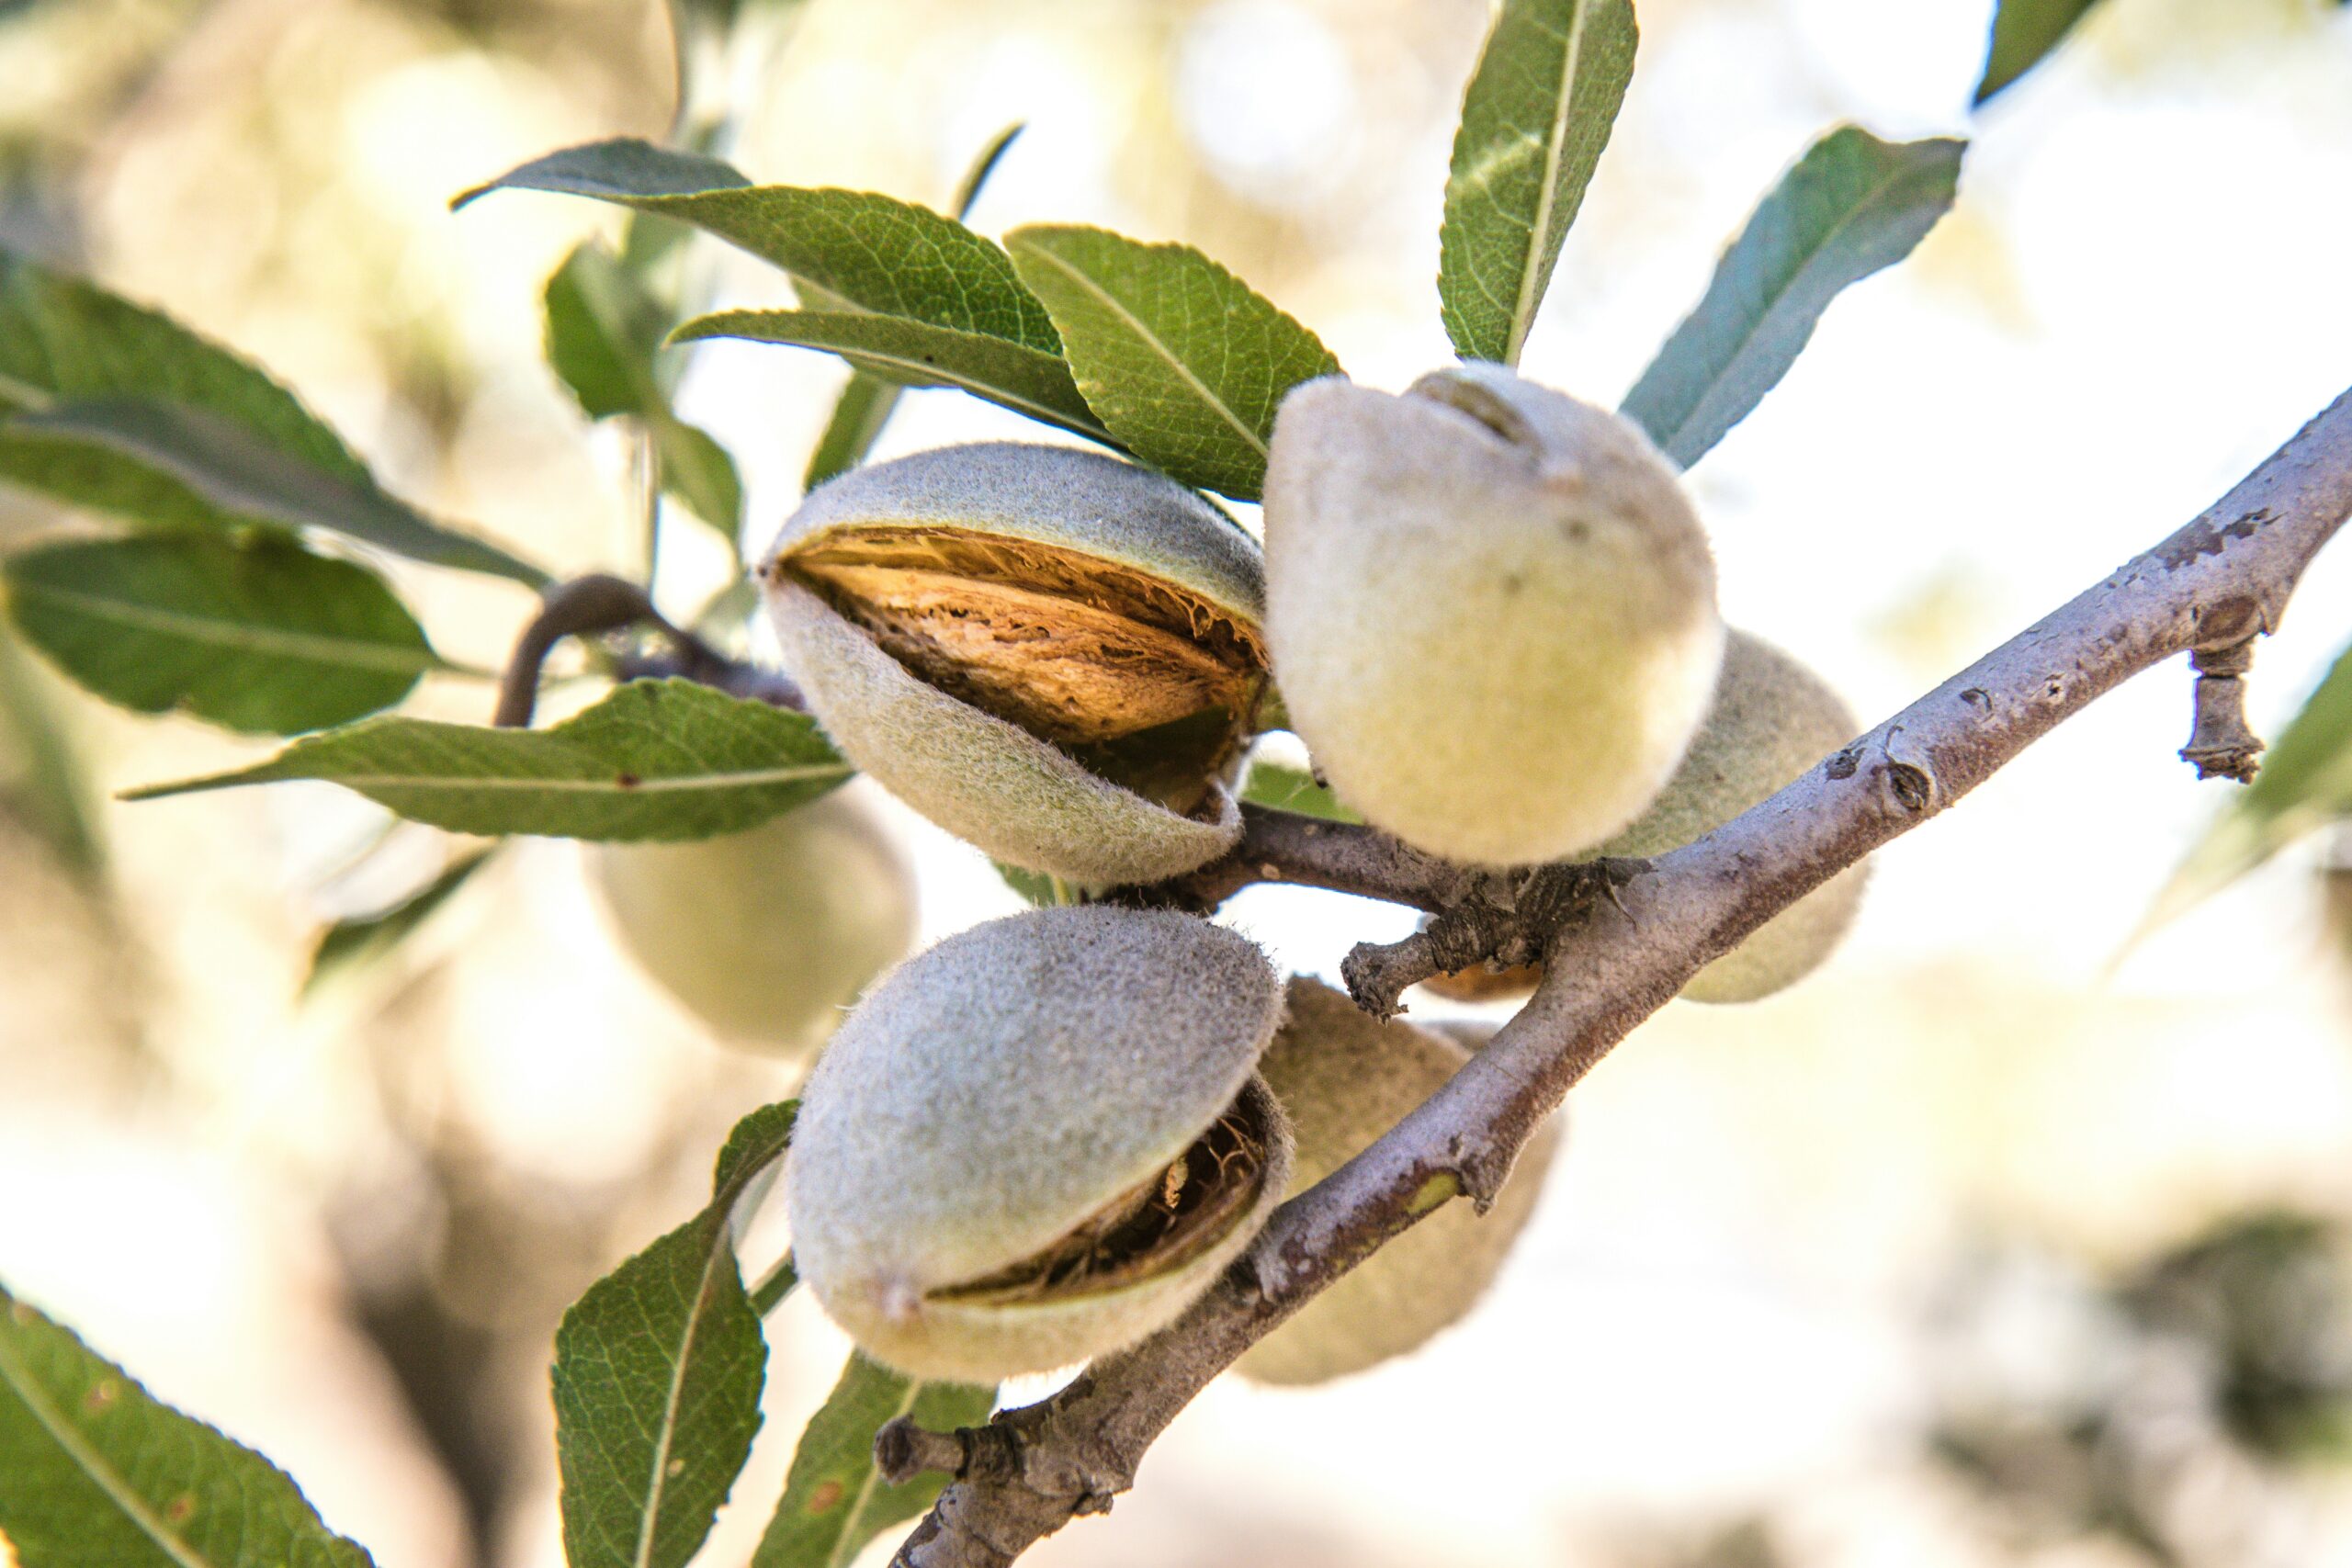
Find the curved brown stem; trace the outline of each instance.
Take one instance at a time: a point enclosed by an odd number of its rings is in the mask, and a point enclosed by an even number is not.
[[[615,575],[597,573],[568,581],[546,592],[539,613],[524,629],[503,673],[492,724],[502,728],[526,728],[532,722],[545,660],[563,638],[609,633],[639,624],[654,627],[671,645],[673,656],[660,660],[625,654],[615,662],[622,679],[676,677],[688,679],[741,695],[799,710],[803,705],[798,687],[781,674],[726,658],[695,634],[673,625],[655,607],[642,586]]]

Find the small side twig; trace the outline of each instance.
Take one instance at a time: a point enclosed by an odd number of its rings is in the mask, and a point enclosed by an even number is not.
[[[1203,913],[1212,911],[1244,887],[1261,883],[1285,883],[1375,897],[1438,913],[1463,897],[1478,874],[1419,852],[1372,828],[1251,804],[1241,806],[1243,836],[1231,851],[1200,870],[1166,882],[1116,888],[1104,897],[1129,907],[1178,908]]]
[[[2191,738],[2179,755],[2196,767],[2199,779],[2224,777],[2243,783],[2252,782],[2265,742],[2250,728],[2245,713],[2245,674],[2252,665],[2253,639],[2249,637],[2220,648],[2195,649],[2190,657],[2198,676],[2194,689],[2194,719]]]
[[[1358,1006],[1377,1018],[1396,1015],[1404,989],[1432,977],[1489,961],[1505,967],[1541,964],[1555,934],[1602,900],[1617,904],[1617,890],[1650,867],[1647,860],[1605,859],[1478,874],[1468,888],[1421,930],[1395,944],[1359,943],[1343,961],[1342,976]]]
[[[876,1432],[873,1448],[876,1467],[887,1483],[899,1484],[932,1471],[960,1478],[966,1472],[971,1449],[968,1432],[937,1433],[916,1424],[910,1417],[901,1416],[886,1423]]]
[[[650,626],[672,646],[672,656],[659,660],[628,654],[616,660],[616,671],[625,679],[662,676],[684,678],[736,694],[797,709],[804,706],[798,688],[782,675],[726,658],[692,632],[674,626],[654,607],[644,587],[616,576],[598,572],[570,581],[547,591],[540,612],[522,631],[503,674],[492,724],[501,728],[526,728],[532,721],[545,662],[556,645],[566,637],[596,636],[639,625]]]

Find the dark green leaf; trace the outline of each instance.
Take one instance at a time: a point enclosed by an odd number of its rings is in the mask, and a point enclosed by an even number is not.
[[[557,1336],[553,1378],[564,1539],[568,1568],[681,1568],[699,1548],[747,1457],[760,1423],[759,1403],[766,1354],[756,1316],[741,1282],[729,1223],[746,1188],[786,1150],[795,1107],[788,1102],[765,1108],[740,1123],[718,1159],[710,1206],[593,1286],[566,1314]]]
[[[1907,256],[1953,203],[1965,142],[1945,139],[1887,144],[1858,127],[1848,125],[1816,141],[1762,201],[1720,262],[1700,306],[1677,329],[1624,400],[1621,412],[1645,428],[1671,459],[1687,468],[1754,408],[1795,362],[1829,305],[1845,288]]]
[[[1444,325],[1462,355],[1515,365],[1611,130],[1633,69],[1638,35],[1631,0],[1504,0],[1467,90],[1452,155],[1441,238],[1440,295]]]
[[[902,388],[860,371],[852,375],[836,403],[835,409],[811,456],[804,479],[804,488],[809,491],[864,462],[896,408]]]
[[[779,266],[831,299],[862,310],[1023,344],[1042,352],[1054,353],[1058,344],[1046,310],[1021,284],[1002,249],[944,215],[876,193],[750,185],[736,170],[716,160],[662,150],[630,139],[571,148],[536,161],[458,198],[459,205],[494,188],[524,188],[588,196],[686,220]]]
[[[703,316],[678,329],[677,341],[727,337],[811,348],[838,354],[854,367],[902,387],[956,387],[1036,420],[1103,442],[1112,439],[1082,397],[1061,356],[1002,339],[866,312],[735,310]]]
[[[46,682],[14,635],[0,627],[0,814],[14,818],[45,842],[62,865],[87,886],[96,886],[105,868],[104,842],[81,758],[67,728],[67,717],[44,687]]]
[[[1007,236],[1022,279],[1046,303],[1080,389],[1104,426],[1133,453],[1182,480],[1242,500],[1260,493],[1276,407],[1292,385],[1339,371],[1338,362],[1313,334],[1220,265],[1189,246],[1143,243],[1096,228],[1034,226]]]
[[[295,525],[332,527],[420,559],[503,574],[538,586],[545,574],[485,543],[427,522],[377,490],[366,468],[331,430],[259,367],[168,319],[82,281],[0,251],[0,408],[23,412],[0,427],[0,478],[81,505],[164,526],[213,526],[250,518],[241,508],[259,472],[264,491],[283,502],[288,491],[328,507],[330,515],[295,517]],[[125,398],[191,412],[179,424],[233,426],[232,480],[224,496],[208,491],[224,438],[198,439],[198,452],[177,450],[170,429],[76,431],[70,423],[42,432],[22,419],[64,405],[107,404]],[[266,510],[263,521],[290,521]],[[148,450],[161,435],[164,451]]]
[[[315,945],[301,992],[307,997],[330,980],[370,966],[393,952],[428,920],[488,862],[493,851],[486,848],[459,857],[430,883],[391,906],[369,915],[339,920],[324,930]]]
[[[1997,0],[1984,73],[1975,91],[1973,102],[1980,105],[2029,71],[2063,39],[2097,0]]]
[[[199,1422],[156,1402],[119,1368],[97,1356],[71,1333],[0,1288],[0,1530],[24,1568],[364,1568],[371,1561],[361,1548],[327,1529],[289,1477],[261,1456]]]
[[[896,410],[901,387],[861,371],[854,372],[839,396],[832,414],[813,452],[804,477],[804,490],[810,490],[863,462]],[[959,221],[966,218],[999,162],[1026,127],[1017,122],[997,134],[975,159],[959,186],[954,209]]]
[[[674,417],[668,379],[659,357],[673,321],[669,311],[631,268],[594,241],[576,248],[549,280],[545,292],[546,345],[548,361],[591,418],[634,417],[650,433],[662,490],[734,544],[741,525],[741,484],[730,455],[707,432]]]
[[[1001,130],[985,144],[970,164],[957,187],[952,209],[959,221],[966,219],[1002,158],[1026,129],[1026,122],[1013,122]]]
[[[1339,822],[1361,823],[1363,818],[1338,800],[1329,787],[1317,783],[1310,772],[1280,763],[1260,761],[1252,762],[1241,799],[1248,802]]]
[[[576,248],[548,281],[543,296],[547,360],[592,419],[667,413],[668,400],[655,369],[655,359],[670,323],[668,312],[637,276],[600,243],[590,241]]]
[[[946,1431],[984,1423],[994,1404],[993,1389],[911,1381],[853,1353],[831,1395],[802,1433],[781,1499],[752,1560],[752,1568],[844,1568],[879,1531],[922,1514],[944,1488],[945,1477],[933,1473],[896,1486],[883,1482],[876,1468],[873,1450],[876,1432],[890,1420],[906,1416],[931,1430]]]
[[[622,840],[698,839],[746,829],[824,793],[848,778],[851,771],[807,716],[683,680],[631,682],[571,719],[543,731],[488,728],[387,716],[297,742],[270,761],[233,773],[134,791],[127,798],[141,799],[279,780],[317,779],[345,784],[406,818],[457,831],[484,835],[527,834]]]
[[[662,488],[732,543],[736,540],[741,525],[743,494],[738,472],[729,453],[704,429],[664,415],[652,424]]]
[[[142,713],[177,710],[250,733],[292,734],[352,721],[401,701],[424,672],[440,665],[423,631],[382,581],[358,565],[313,555],[271,536],[243,541],[209,535],[65,542],[21,552],[0,561],[0,581],[17,628],[72,678],[105,698]]]
[[[0,451],[84,447],[83,460],[119,469],[126,463],[177,486],[212,509],[216,521],[257,522],[291,529],[319,528],[429,564],[502,576],[537,588],[547,585],[548,574],[486,542],[432,522],[376,486],[363,471],[355,479],[286,455],[242,423],[196,406],[125,398],[55,403],[41,412],[17,415],[0,424]],[[133,520],[176,526],[187,521],[175,507],[144,516],[117,506]]]
[[[2142,928],[2143,931],[2172,919],[2250,872],[2306,834],[2352,814],[2352,649],[2345,650],[2295,716],[2267,750],[2253,783],[2233,793],[2227,807],[2204,831],[2158,896]]]
[[[540,190],[632,203],[642,198],[684,196],[752,186],[752,181],[720,158],[663,147],[639,138],[616,138],[563,149],[524,164],[497,178],[459,194],[449,205],[458,210],[492,191],[506,188]]]

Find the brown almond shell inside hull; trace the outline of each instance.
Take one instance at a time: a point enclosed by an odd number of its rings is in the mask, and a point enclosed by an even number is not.
[[[1271,1138],[1265,1103],[1252,1086],[1170,1166],[1125,1191],[1045,1249],[983,1278],[928,1292],[931,1300],[968,1304],[1041,1304],[1104,1293],[1181,1268],[1213,1247],[1255,1206],[1267,1178]]]
[[[1182,812],[1198,806],[1208,782],[1238,751],[1264,679],[1266,654],[1258,632],[1226,611],[1160,578],[1098,557],[1030,542],[936,529],[895,527],[831,530],[778,562],[925,683],[1061,748],[1091,771]]]

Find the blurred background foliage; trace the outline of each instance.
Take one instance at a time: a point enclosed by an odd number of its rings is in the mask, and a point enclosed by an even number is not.
[[[2169,759],[2187,726],[2187,680],[2160,673],[2108,701],[1883,862],[1859,940],[1824,976],[1756,1009],[1670,1008],[1580,1089],[1544,1211],[1489,1306],[1421,1355],[1320,1394],[1217,1387],[1175,1428],[1116,1516],[1048,1542],[1042,1563],[1570,1564],[1631,1568],[1844,1568],[1849,1564],[2307,1568],[2352,1559],[2352,930],[2328,847],[2311,840],[2135,944],[2159,888],[2224,797]],[[529,841],[472,878],[392,960],[302,986],[322,928],[381,905],[462,852],[319,786],[127,807],[109,792],[247,756],[220,733],[102,710],[0,641],[0,1273],[173,1400],[271,1453],[389,1568],[557,1562],[544,1371],[556,1315],[601,1270],[693,1206],[708,1154],[735,1115],[789,1086],[712,1045],[614,955],[570,844]],[[1690,300],[1756,195],[1832,120],[1975,138],[1960,205],[1909,263],[1842,300],[1789,382],[1692,475],[1722,557],[1727,613],[1828,671],[1874,718],[2190,514],[2341,387],[2351,356],[2352,23],[2323,0],[2103,0],[2045,64],[1971,116],[1987,35],[1984,0],[1644,0],[1641,66],[1525,367],[1585,396],[1614,399]],[[0,243],[96,276],[270,364],[404,492],[567,571],[643,565],[627,435],[588,423],[540,359],[539,288],[576,242],[617,227],[584,203],[514,196],[452,217],[449,196],[548,148],[673,124],[670,22],[655,0],[14,0],[0,16]],[[1445,356],[1430,282],[1448,134],[1487,17],[1480,0],[769,0],[777,63],[746,89],[732,156],[759,178],[869,187],[944,205],[973,153],[1008,122],[1029,121],[973,220],[1078,220],[1199,244],[1312,325],[1363,380],[1394,387]],[[696,351],[678,406],[735,452],[753,548],[790,504],[842,374],[822,357],[721,344]],[[2255,671],[2256,715],[2276,736],[2352,626],[2352,558],[2324,558]],[[799,1301],[780,1314],[768,1433],[741,1494],[772,1496],[792,1434],[829,1388],[842,1342]],[[1335,897],[1265,888],[1235,919],[1306,970],[1409,920]],[[528,607],[512,586],[406,571],[401,584],[457,661],[495,665]],[[985,863],[899,814],[922,859],[929,934],[1015,906]],[[911,394],[883,450],[1026,430],[966,399]],[[723,541],[680,528],[665,543],[662,602],[691,615],[732,570]],[[708,289],[722,303],[777,303],[769,274],[710,247]],[[480,720],[487,688],[435,676],[419,711]],[[741,1561],[759,1518],[728,1517],[705,1560]],[[0,493],[0,547],[51,517]]]

